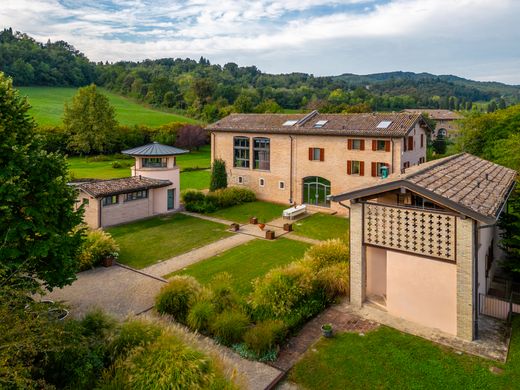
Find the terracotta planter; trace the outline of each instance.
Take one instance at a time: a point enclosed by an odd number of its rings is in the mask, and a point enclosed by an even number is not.
[[[230,230],[235,232],[239,230],[239,224],[235,223],[234,223],[230,225]]]
[[[265,224],[261,223],[259,223],[258,226],[260,229],[260,230],[264,230],[265,226]]]
[[[108,267],[112,266],[114,262],[114,258],[112,256],[108,256],[103,259],[102,264],[104,267]]]
[[[258,224],[258,219],[255,217],[251,217],[249,221],[250,224]]]
[[[271,240],[275,239],[275,232],[271,230],[267,230],[265,233],[265,238]]]
[[[292,229],[292,224],[288,223],[285,223],[283,226],[283,230],[289,232],[290,232],[294,229]]]

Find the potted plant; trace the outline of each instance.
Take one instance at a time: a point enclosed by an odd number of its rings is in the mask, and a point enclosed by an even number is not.
[[[257,217],[250,217],[249,223],[252,224],[257,224],[258,222],[258,221]]]
[[[235,223],[232,223],[230,226],[230,230],[236,232],[239,230],[239,224]]]
[[[275,232],[272,230],[266,230],[265,234],[265,238],[271,240],[275,239]]]
[[[322,332],[323,336],[327,338],[331,338],[333,333],[333,329],[332,324],[328,323],[330,324],[323,324],[321,327]]]
[[[117,259],[118,257],[118,252],[112,252],[108,254],[102,259],[102,264],[104,267],[108,267],[112,266]]]

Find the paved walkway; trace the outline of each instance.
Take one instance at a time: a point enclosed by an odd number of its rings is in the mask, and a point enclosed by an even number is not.
[[[348,303],[343,303],[328,308],[319,315],[305,325],[299,333],[288,341],[281,350],[278,359],[274,362],[270,364],[286,373],[302,356],[312,345],[322,337],[321,326],[327,323],[331,323],[335,332],[353,332],[364,333],[373,330],[379,326],[376,322],[365,320],[358,316],[350,312]]]
[[[165,282],[150,277],[118,265],[107,268],[101,267],[79,273],[76,280],[72,285],[59,289],[55,289],[44,297],[56,301],[63,301],[71,305],[71,316],[78,318],[95,308],[100,308],[120,319],[124,319],[131,314],[136,314],[149,309],[154,305],[154,298]]]
[[[212,257],[225,251],[255,239],[255,237],[241,234],[237,234],[230,237],[223,239],[217,241],[172,258],[165,260],[142,269],[142,272],[158,277],[163,277],[170,273],[180,270],[190,265],[205,259]]]
[[[207,215],[196,213],[185,211],[181,212],[181,213],[189,216],[214,222],[224,224],[229,226],[230,225],[235,222],[224,219],[213,217]]]

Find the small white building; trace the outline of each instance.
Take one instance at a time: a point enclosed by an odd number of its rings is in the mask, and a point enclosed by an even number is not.
[[[188,151],[154,142],[146,145],[127,150],[121,153],[135,157],[135,164],[131,169],[132,176],[127,178],[94,181],[78,185],[79,193],[79,201],[85,208],[84,220],[90,227],[95,228],[110,226],[128,222],[174,211],[179,208],[180,176],[180,171],[176,163],[176,155],[188,153]]]

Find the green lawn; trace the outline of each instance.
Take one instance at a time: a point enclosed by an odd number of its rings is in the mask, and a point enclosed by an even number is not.
[[[325,240],[335,238],[347,239],[349,228],[349,220],[348,218],[324,214],[320,213],[316,213],[294,223],[293,228],[295,234],[302,236],[320,240]]]
[[[176,274],[189,275],[194,277],[202,283],[207,283],[217,274],[221,272],[227,272],[233,276],[233,286],[238,293],[243,296],[247,295],[251,290],[251,284],[252,280],[265,274],[271,269],[281,265],[285,265],[294,260],[302,257],[309,245],[302,242],[281,238],[274,241],[258,240],[254,240],[237,247],[231,249],[221,254],[190,266],[183,270],[166,276],[166,278],[170,277]]]
[[[211,168],[211,157],[210,153],[211,149],[210,145],[206,145],[197,150],[191,151],[190,153],[177,156],[176,162],[179,167],[183,170],[187,168]]]
[[[180,177],[181,191],[187,189],[194,189],[201,190],[209,188],[211,174],[209,170],[203,170],[201,171],[195,171],[181,172]]]
[[[224,225],[180,214],[175,214],[170,216],[163,216],[114,227],[107,229],[112,235],[120,247],[120,255],[119,262],[137,268],[142,268],[168,258],[181,254],[231,235]]]
[[[32,107],[29,111],[40,125],[58,125],[62,123],[64,104],[66,101],[70,102],[77,90],[76,88],[46,87],[20,87],[21,94],[27,96]],[[152,127],[156,127],[171,122],[200,123],[193,119],[171,113],[156,110],[137,103],[130,99],[112,93],[104,89],[100,89],[109,99],[115,109],[117,119],[121,125],[131,125],[142,124]]]
[[[514,321],[513,336],[508,361],[505,365],[489,360],[465,354],[460,355],[449,349],[420,338],[384,327],[360,337],[357,333],[345,333],[337,335],[331,339],[322,339],[311,349],[303,357],[290,372],[289,379],[302,387],[311,389],[511,389],[520,387],[520,317]],[[495,374],[489,371],[492,366],[505,369],[503,373]]]
[[[216,212],[208,214],[208,215],[240,223],[248,223],[250,217],[255,216],[257,217],[259,222],[268,222],[277,218],[282,217],[282,211],[288,207],[283,205],[259,201],[252,202],[243,204],[216,211]]]

